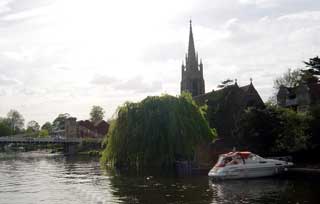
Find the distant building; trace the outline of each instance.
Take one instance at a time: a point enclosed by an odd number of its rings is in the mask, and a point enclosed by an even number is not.
[[[96,138],[100,138],[104,137],[107,133],[109,128],[109,124],[106,121],[102,120],[95,123],[92,122],[88,120],[83,120],[85,121],[79,121],[77,122],[78,128],[78,133],[79,137],[87,137]]]
[[[279,87],[279,90],[277,94],[277,102],[278,106],[288,108],[290,108],[299,112],[303,112],[309,109],[309,107],[313,105],[320,104],[320,84],[315,84],[307,85],[302,83],[298,86],[292,88],[283,86],[283,85]]]
[[[186,65],[182,64],[181,92],[187,91],[191,93],[195,101],[199,104],[208,106],[207,116],[210,126],[216,128],[219,137],[226,141],[232,138],[234,132],[242,114],[247,107],[264,107],[264,104],[259,94],[252,83],[252,79],[249,85],[239,87],[237,82],[233,85],[228,86],[222,89],[205,93],[205,84],[203,76],[203,66],[202,61],[198,62],[198,53],[196,55],[191,22],[190,20],[190,28],[188,52],[185,59]]]
[[[72,117],[66,119],[65,126],[65,136],[68,137],[92,138],[103,138],[107,133],[109,128],[109,124],[106,121],[102,120],[95,123],[91,122],[92,121],[86,120],[76,121],[76,118]]]
[[[195,51],[194,41],[193,37],[191,20],[190,22],[190,27],[189,40],[188,53],[186,54],[185,61],[185,66],[183,62],[182,64],[181,71],[182,76],[181,83],[181,93],[184,92],[189,92],[194,96],[200,95],[205,93],[205,87],[203,75],[203,66],[202,61],[200,58],[200,63],[198,63],[198,55]]]

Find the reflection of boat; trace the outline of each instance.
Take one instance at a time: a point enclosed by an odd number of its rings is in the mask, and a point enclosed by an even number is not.
[[[292,181],[284,179],[264,178],[258,178],[256,179],[250,179],[226,180],[223,182],[216,182],[209,179],[209,187],[213,192],[212,203],[229,203],[227,204],[236,203],[287,203],[285,195],[289,194],[291,196]],[[295,201],[291,203],[296,203]]]
[[[250,152],[232,152],[220,155],[218,161],[214,167],[210,171],[208,174],[209,177],[214,178],[228,179],[247,178],[253,178],[269,176],[280,174],[284,171],[289,167],[293,165],[293,163],[279,160],[271,159],[266,159],[259,156]]]

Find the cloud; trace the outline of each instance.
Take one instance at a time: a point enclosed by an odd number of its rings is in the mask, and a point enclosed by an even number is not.
[[[17,92],[23,95],[28,96],[32,96],[36,95],[36,91],[32,89],[25,87],[20,89],[17,91]]]
[[[6,96],[7,94],[5,90],[4,89],[0,89],[0,96]]]
[[[144,81],[142,76],[136,76],[132,78],[125,80],[120,80],[113,77],[108,76],[104,75],[98,76],[100,75],[95,75],[91,81],[90,82],[91,84],[101,86],[106,86],[113,91],[119,91],[137,93],[151,93],[158,92],[162,90],[162,85],[161,81],[158,80],[146,82]]]
[[[241,4],[250,5],[254,5],[261,8],[266,8],[275,7],[279,5],[279,0],[239,0],[240,5]]]
[[[0,14],[2,13],[6,13],[10,11],[11,11],[11,7],[10,9],[9,4],[14,0],[2,0],[0,3]]]
[[[310,21],[319,21],[320,19],[320,11],[305,11],[301,12],[292,14],[283,15],[279,17],[278,16],[278,20],[289,20],[298,21],[296,20],[303,21],[307,20]]]
[[[19,84],[19,81],[15,79],[9,78],[7,76],[0,74],[0,85],[5,86],[13,86]]]
[[[166,43],[154,43],[153,45],[149,45],[144,52],[143,57],[142,57],[145,61],[150,62],[164,62],[170,60],[174,60],[181,59],[181,55],[182,57],[186,46],[181,42],[168,42]]]
[[[118,82],[118,78],[117,80],[116,78],[104,75],[95,75],[91,81],[90,82],[91,84],[98,85],[110,85],[114,83],[117,83]]]
[[[118,90],[127,91],[131,91],[135,93],[149,93],[158,92],[162,90],[162,83],[159,81],[153,81],[150,83],[148,83],[144,82],[142,77],[141,76],[137,76],[137,77],[130,79],[119,84],[115,86],[115,89]]]
[[[39,8],[25,10],[20,12],[11,13],[2,17],[1,20],[6,21],[13,21],[24,20],[26,19],[35,17],[46,14],[50,8],[51,7],[37,7]]]

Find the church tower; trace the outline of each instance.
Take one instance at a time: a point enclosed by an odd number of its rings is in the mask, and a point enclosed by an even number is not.
[[[200,95],[205,93],[205,88],[203,76],[203,66],[202,61],[200,58],[200,63],[198,63],[198,53],[195,52],[195,48],[192,30],[192,23],[190,19],[190,27],[189,38],[188,53],[186,54],[185,63],[186,64],[182,63],[182,67],[181,69],[182,73],[181,86],[181,93],[186,91],[191,93],[193,97],[196,96]]]

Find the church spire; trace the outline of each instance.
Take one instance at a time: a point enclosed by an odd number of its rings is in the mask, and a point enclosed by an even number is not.
[[[193,66],[194,62],[196,62],[196,56],[194,42],[193,34],[192,29],[192,22],[190,19],[190,25],[189,38],[188,53],[188,60],[191,66],[191,63]]]
[[[193,35],[192,28],[192,21],[190,20],[189,42],[188,47],[188,51],[186,54],[185,67],[183,64],[181,69],[182,74],[181,85],[181,93],[185,91],[190,92],[193,96],[197,96],[205,93],[205,86],[203,76],[203,66],[201,58],[200,61],[200,65],[198,62],[198,53],[196,53],[195,48]]]

